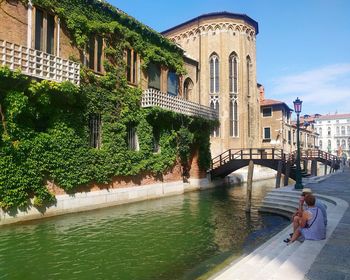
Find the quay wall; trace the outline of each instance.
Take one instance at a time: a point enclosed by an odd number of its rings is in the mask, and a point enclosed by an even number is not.
[[[15,223],[65,214],[103,208],[128,203],[159,198],[174,195],[184,194],[184,192],[198,190],[208,188],[215,185],[206,178],[201,179],[189,179],[189,181],[185,183],[181,180],[170,182],[163,182],[140,186],[136,185],[127,187],[117,188],[109,188],[92,191],[83,191],[72,194],[62,194],[56,195],[56,202],[55,204],[42,209],[33,206],[33,200],[25,210],[8,211],[0,210],[0,225]]]

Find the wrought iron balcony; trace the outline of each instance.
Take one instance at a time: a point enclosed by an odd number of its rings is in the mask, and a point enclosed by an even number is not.
[[[80,64],[69,60],[65,59],[37,50],[33,49],[3,40],[0,39],[0,65],[4,66],[8,66],[11,70],[20,69],[23,74],[41,79],[51,80],[56,82],[69,81],[78,85],[80,82]]]
[[[163,93],[158,90],[154,89],[148,89],[144,91],[142,97],[141,106],[144,108],[157,106],[171,111],[191,116],[197,116],[202,117],[208,119],[214,120],[218,119],[218,113],[215,109],[192,102],[184,99],[180,97],[168,95]]]

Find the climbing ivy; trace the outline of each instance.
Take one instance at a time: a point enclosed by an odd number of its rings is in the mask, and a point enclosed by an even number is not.
[[[18,71],[11,71],[5,67],[0,67],[0,207],[7,209],[15,207],[25,207],[29,205],[29,199],[33,197],[35,206],[41,207],[55,201],[54,197],[46,188],[47,180],[51,181],[63,188],[67,192],[73,192],[77,186],[93,183],[110,183],[113,177],[149,173],[160,175],[173,167],[178,159],[185,167],[194,148],[199,148],[199,165],[204,169],[209,167],[210,157],[209,130],[218,123],[200,118],[186,116],[157,108],[140,109],[141,89],[129,86],[126,81],[123,54],[125,48],[130,47],[140,54],[145,67],[151,62],[159,63],[184,74],[182,51],[171,42],[129,16],[102,1],[84,0],[33,0],[32,3],[52,11],[60,17],[61,23],[65,25],[76,47],[82,51],[91,35],[98,34],[104,37],[106,44],[104,68],[106,72],[104,76],[97,76],[88,69],[82,66],[80,87],[67,82],[35,81],[23,75]],[[102,122],[102,145],[99,150],[89,146],[89,117],[93,114],[100,114]],[[128,149],[127,132],[130,125],[136,127],[139,143],[139,151]],[[154,151],[154,138],[159,141],[160,151]]]

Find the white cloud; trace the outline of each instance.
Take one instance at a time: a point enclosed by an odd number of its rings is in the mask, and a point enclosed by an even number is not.
[[[350,64],[334,64],[292,75],[283,76],[273,80],[272,85],[271,94],[272,98],[282,100],[291,106],[292,106],[292,102],[297,96],[303,101],[303,112],[310,114],[315,113],[319,113],[323,114],[328,113],[333,113],[337,111],[340,113],[350,113]]]

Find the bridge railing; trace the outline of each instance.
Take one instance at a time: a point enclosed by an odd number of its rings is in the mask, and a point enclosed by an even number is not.
[[[321,150],[315,149],[309,149],[305,150],[301,150],[301,159],[321,159],[327,161],[337,161],[339,158],[337,156]],[[296,152],[293,153],[296,154]]]
[[[283,150],[271,148],[248,148],[246,149],[230,149],[219,155],[213,158],[211,162],[211,169],[214,169],[227,163],[233,160],[242,160],[259,159],[282,160],[285,162],[289,162],[293,165],[296,159],[296,151],[289,153],[285,153]],[[321,150],[315,149],[308,149],[306,150],[301,150],[301,160],[310,160],[314,159],[319,160],[331,162],[336,162],[340,159],[334,155]]]
[[[219,155],[213,158],[211,162],[211,169],[216,168],[232,160],[236,160],[241,159],[239,160],[262,159],[268,159],[285,160],[283,161],[289,160],[289,154],[285,154],[283,150],[271,148],[249,148],[245,149],[230,149]]]

